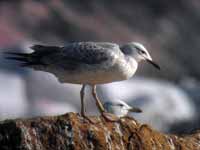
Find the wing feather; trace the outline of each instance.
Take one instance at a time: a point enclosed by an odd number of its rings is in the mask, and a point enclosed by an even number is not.
[[[64,47],[62,52],[64,57],[65,58],[69,60],[74,61],[81,63],[88,64],[99,64],[104,62],[110,59],[111,59],[112,56],[111,56],[114,51],[115,49],[116,51],[117,45],[115,44],[110,43],[86,42],[78,42],[80,43],[75,43],[71,44],[68,46]]]

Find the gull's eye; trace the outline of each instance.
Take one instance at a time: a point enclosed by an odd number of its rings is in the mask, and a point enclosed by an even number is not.
[[[146,52],[138,47],[135,47],[138,51],[140,54],[146,54]]]
[[[118,106],[123,107],[123,104],[118,104]]]
[[[142,54],[146,54],[146,52],[142,50],[140,50],[141,55]]]

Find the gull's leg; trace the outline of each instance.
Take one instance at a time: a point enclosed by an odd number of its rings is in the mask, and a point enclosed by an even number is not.
[[[96,85],[93,85],[92,88],[92,94],[95,100],[96,100],[96,104],[98,108],[101,113],[105,112],[105,110],[102,104],[97,95],[96,89]]]
[[[80,92],[81,102],[81,115],[84,116],[85,116],[85,110],[84,97],[85,93],[84,95],[85,86],[87,85],[83,85]]]
[[[88,120],[90,123],[94,123],[93,122],[90,118],[85,115],[85,108],[84,97],[85,93],[84,92],[86,85],[83,84],[83,85],[80,92],[81,102],[81,116]]]
[[[106,120],[114,122],[112,121],[117,121],[120,119],[115,116],[115,115],[105,112],[105,110],[100,100],[97,95],[96,89],[96,85],[93,85],[92,88],[92,94],[96,102],[96,104],[101,114]]]

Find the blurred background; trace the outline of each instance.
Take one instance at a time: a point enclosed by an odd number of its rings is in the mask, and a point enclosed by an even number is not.
[[[182,0],[171,1],[167,0],[156,0],[152,1],[146,0],[128,0],[124,1],[116,0],[87,1],[75,0],[25,1],[21,0],[11,1],[7,1],[1,0],[0,5],[0,51],[21,51],[32,52],[29,48],[32,44],[63,45],[67,42],[72,41],[101,41],[114,42],[120,44],[132,41],[136,41],[144,44],[151,54],[154,60],[159,63],[162,71],[158,71],[151,66],[145,63],[141,63],[135,76],[130,80],[102,85],[98,86],[98,93],[103,102],[108,101],[116,101],[120,99],[131,105],[139,107],[144,111],[140,114],[131,114],[140,121],[151,125],[158,130],[170,133],[189,133],[200,128],[200,81],[200,61],[199,57],[200,53],[200,2],[197,0],[192,0],[188,1]],[[80,108],[80,101],[79,94],[81,85],[65,84],[60,84],[54,75],[47,73],[19,67],[16,62],[5,60],[0,53],[0,121],[9,118],[29,117],[45,115],[53,115],[62,114],[68,112],[79,112]],[[86,97],[87,107],[87,113],[91,115],[98,115],[92,96],[88,93]]]

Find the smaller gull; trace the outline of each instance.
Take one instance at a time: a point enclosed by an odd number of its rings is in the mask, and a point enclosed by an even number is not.
[[[129,115],[127,114],[132,112],[139,113],[143,111],[139,108],[128,105],[128,104],[121,100],[117,100],[116,102],[105,102],[103,106],[104,106],[105,110],[109,113],[115,114],[118,117],[127,117],[125,116]]]
[[[87,117],[85,113],[84,92],[86,84],[92,86],[92,94],[96,102],[96,104],[101,114],[106,120],[110,121],[114,121],[117,119],[112,119],[114,116],[106,112],[100,100],[97,95],[96,90],[96,85],[99,84],[111,83],[112,82],[126,80],[132,77],[135,73],[138,67],[138,61],[145,60],[151,64],[158,69],[160,68],[152,59],[150,55],[146,49],[142,44],[136,42],[132,42],[120,45],[114,43],[102,42],[73,42],[63,46],[55,46],[35,45],[30,48],[35,52],[29,53],[6,52],[8,59],[16,60],[22,62],[20,66],[33,68],[33,69],[52,73],[56,76],[61,83],[66,83],[81,84],[83,85],[80,92],[81,102],[81,115],[88,120],[92,122],[90,118]]]

